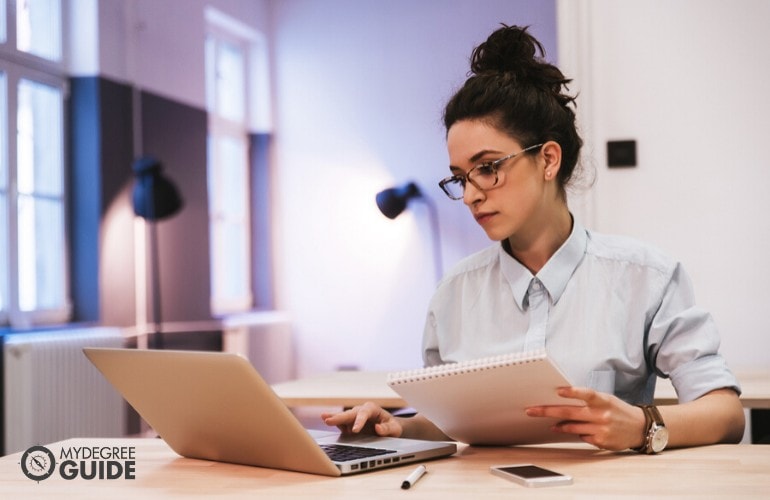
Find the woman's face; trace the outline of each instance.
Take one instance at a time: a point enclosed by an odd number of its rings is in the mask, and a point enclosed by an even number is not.
[[[498,182],[492,189],[480,190],[472,182],[466,182],[463,201],[491,240],[498,241],[510,238],[513,242],[519,239],[522,244],[534,240],[547,222],[549,210],[557,197],[553,196],[555,172],[549,168],[541,150],[537,149],[531,154],[520,154],[501,163],[498,172]],[[486,122],[478,120],[462,120],[452,125],[448,131],[447,144],[450,160],[450,169],[453,175],[463,175],[479,164],[497,160],[513,153],[517,153],[532,144],[520,144],[514,139]]]

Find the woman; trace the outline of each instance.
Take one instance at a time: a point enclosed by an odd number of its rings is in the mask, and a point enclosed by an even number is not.
[[[423,357],[427,366],[513,352],[545,349],[573,383],[573,387],[558,389],[566,405],[529,408],[526,413],[533,418],[549,417],[558,419],[553,432],[578,435],[585,442],[610,450],[636,449],[650,454],[671,447],[740,441],[745,419],[738,397],[739,384],[718,352],[719,335],[710,316],[695,306],[690,281],[680,265],[652,247],[630,239],[587,232],[572,216],[567,205],[566,189],[573,180],[582,142],[575,127],[574,98],[565,92],[568,81],[558,68],[545,62],[542,45],[523,28],[502,26],[474,51],[471,65],[472,75],[448,103],[444,113],[451,174],[439,184],[450,198],[462,200],[489,237],[499,243],[463,260],[441,281],[431,302],[423,340]],[[326,423],[352,433],[367,431],[382,435],[444,440],[449,438],[425,417],[397,418],[371,402],[341,413],[321,415]],[[670,377],[679,397],[679,405],[650,408],[656,376]]]

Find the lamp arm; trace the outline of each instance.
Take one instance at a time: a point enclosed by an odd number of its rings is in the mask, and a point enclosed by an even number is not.
[[[423,201],[427,205],[429,215],[432,237],[434,266],[436,282],[438,283],[443,276],[443,268],[442,249],[438,213],[435,203],[429,198],[422,195],[419,199]]]
[[[152,348],[157,349],[164,349],[164,341],[162,331],[162,314],[160,272],[159,260],[160,259],[157,222],[153,220],[148,220],[145,222],[149,225],[150,237],[149,241],[150,245],[151,283],[153,324],[154,326],[150,343]]]

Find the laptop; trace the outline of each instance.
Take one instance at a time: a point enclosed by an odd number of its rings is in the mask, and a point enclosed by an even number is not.
[[[84,348],[85,355],[126,400],[176,453],[185,457],[332,476],[347,475],[452,455],[457,449],[454,443],[371,436],[347,436],[335,431],[306,430],[246,358],[235,354],[215,352],[102,348]]]

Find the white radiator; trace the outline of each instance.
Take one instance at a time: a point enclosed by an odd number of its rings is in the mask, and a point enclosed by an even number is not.
[[[123,347],[124,339],[121,329],[112,327],[79,328],[42,333],[10,334],[5,337],[3,352],[4,370],[4,392],[5,454],[21,451],[33,445],[50,443],[74,437],[116,437],[125,435],[127,427],[127,409],[121,396],[116,392],[82,353],[82,347]]]

